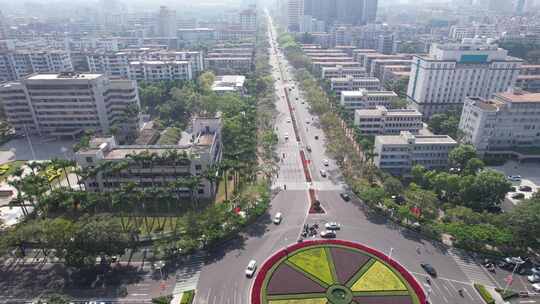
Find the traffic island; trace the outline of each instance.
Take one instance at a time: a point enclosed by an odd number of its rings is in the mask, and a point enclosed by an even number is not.
[[[398,263],[382,253],[369,247],[356,243],[339,240],[318,240],[303,242],[287,247],[271,256],[261,267],[251,291],[251,304],[258,304],[422,304],[426,302],[425,293],[415,278]]]

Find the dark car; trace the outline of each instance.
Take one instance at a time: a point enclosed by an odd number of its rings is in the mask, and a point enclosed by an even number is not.
[[[421,267],[423,268],[425,272],[429,274],[430,276],[435,277],[437,276],[437,273],[435,269],[432,265],[425,263],[420,263]]]
[[[319,138],[320,137],[316,135],[314,138],[316,139],[314,140],[318,140]]]
[[[527,192],[531,192],[532,190],[533,189],[529,186],[520,186],[519,189],[521,191]]]
[[[341,198],[345,201],[350,201],[350,198],[349,194],[345,193],[340,193]]]

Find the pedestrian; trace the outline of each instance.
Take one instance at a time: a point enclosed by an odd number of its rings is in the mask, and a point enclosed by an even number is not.
[[[286,189],[286,185],[284,183],[283,187],[285,191]]]
[[[418,245],[416,248],[416,250],[417,254],[421,254],[421,249]]]

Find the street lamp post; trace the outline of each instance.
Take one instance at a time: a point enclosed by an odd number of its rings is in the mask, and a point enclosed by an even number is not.
[[[389,255],[388,256],[390,260],[392,258],[392,254],[394,250],[394,249],[392,246],[389,251]]]

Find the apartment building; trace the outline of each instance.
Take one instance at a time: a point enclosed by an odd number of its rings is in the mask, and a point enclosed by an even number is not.
[[[190,62],[186,61],[133,61],[129,63],[130,74],[129,78],[134,80],[148,82],[172,81],[185,80],[189,80],[193,79],[193,76]]]
[[[119,145],[113,137],[92,139],[89,147],[78,151],[75,157],[77,164],[83,168],[93,168],[105,162],[114,164],[122,162],[127,165],[121,170],[108,169],[84,180],[86,191],[97,192],[113,191],[129,183],[134,183],[139,189],[164,187],[181,178],[200,176],[211,166],[220,162],[222,153],[221,132],[221,118],[196,118],[182,138],[176,145]],[[194,191],[186,187],[180,187],[178,195],[185,197],[190,197],[192,191],[197,198],[212,198],[216,191],[215,186],[206,179],[201,178]],[[151,161],[137,159],[137,156],[154,155],[155,159]]]
[[[457,146],[457,142],[447,135],[434,135],[428,136],[414,135],[407,131],[403,131],[398,135],[380,135],[375,137],[374,151],[375,155],[374,160],[374,164],[379,168],[395,175],[405,175],[409,174],[412,167],[416,165],[424,166],[427,169],[444,169],[448,167],[448,153]]]
[[[213,71],[217,74],[220,75],[237,73],[240,74],[245,74],[251,71],[253,62],[251,57],[215,57],[211,58],[205,58],[205,67]]]
[[[337,96],[341,96],[341,92],[346,91],[358,91],[364,89],[371,91],[375,91],[380,90],[381,85],[379,79],[372,77],[367,77],[355,78],[351,76],[339,78],[331,78],[330,81],[331,86],[331,90],[335,92]]]
[[[212,44],[216,42],[217,33],[215,29],[211,28],[182,28],[177,30],[177,40],[179,49],[186,47],[193,46],[199,44]]]
[[[361,62],[361,57],[362,59],[364,55],[369,54],[378,53],[377,50],[373,49],[354,49],[352,52],[352,56],[354,59],[354,61]]]
[[[464,134],[463,141],[474,145],[479,152],[482,153],[507,150],[510,151],[533,147],[540,147],[540,93],[532,93],[519,90],[495,94],[493,98],[489,99],[474,97],[466,98],[464,105],[459,127]]]
[[[518,75],[516,82],[516,87],[517,87],[529,92],[539,92],[540,94],[540,75]]]
[[[332,78],[339,78],[350,77],[357,78],[364,77],[368,76],[364,68],[357,68],[353,67],[349,68],[345,68],[339,65],[335,67],[328,67],[322,68],[321,77],[325,80],[329,80]]]
[[[363,54],[359,53],[361,54],[357,54],[357,62],[359,62],[361,67],[364,67],[369,74],[371,75],[372,71],[372,62],[376,60],[410,60],[412,59],[412,55],[405,54],[389,55],[377,53],[365,53]]]
[[[15,82],[8,82],[0,85],[0,101],[6,114],[8,122],[14,127],[17,134],[38,134],[42,136],[75,136],[87,130],[91,130],[104,134],[114,132],[123,140],[136,136],[138,128],[140,106],[136,83],[129,80],[112,80],[101,74],[79,74],[71,72],[56,74],[33,74]]]
[[[33,73],[55,73],[71,71],[74,69],[73,68],[69,52],[57,50],[51,51],[26,51],[11,51],[0,53],[0,82],[16,80]]]
[[[216,77],[212,85],[212,91],[218,94],[234,93],[238,93],[242,95],[245,94],[245,89],[244,85],[246,77],[241,75],[226,75],[222,76],[216,76]]]
[[[344,108],[348,110],[365,109],[374,108],[378,106],[383,106],[387,108],[392,108],[393,104],[398,98],[397,94],[392,91],[370,91],[363,89],[358,90],[360,91],[345,91],[341,92],[341,96],[340,103]]]
[[[401,131],[407,131],[413,134],[418,134],[423,127],[422,118],[422,114],[416,110],[412,109],[388,109],[383,106],[378,106],[374,109],[367,109],[355,110],[354,115],[354,124],[362,134],[371,135],[383,135],[400,134]]]
[[[492,94],[505,91],[514,85],[520,71],[522,60],[509,56],[507,51],[495,45],[485,43],[481,41],[469,39],[460,44],[434,44],[429,56],[414,56],[407,93],[408,100],[411,105],[424,114],[424,119],[428,119],[431,115],[461,108],[466,97],[472,96],[486,98],[490,98]]]
[[[86,55],[86,57],[88,68],[91,73],[99,73],[104,74],[110,77],[114,77],[128,79],[130,78],[131,73],[129,64],[130,60],[130,54],[127,52],[118,52],[114,53],[109,53],[101,54],[97,53],[91,54]]]

